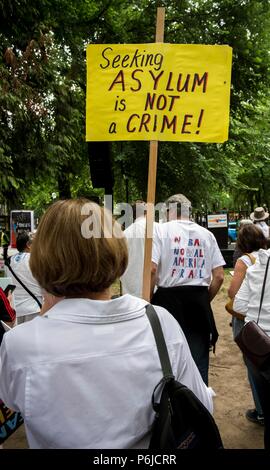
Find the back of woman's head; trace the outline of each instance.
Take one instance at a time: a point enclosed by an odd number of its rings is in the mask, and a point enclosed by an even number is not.
[[[100,292],[111,286],[112,283],[124,273],[128,262],[127,245],[119,224],[113,220],[111,213],[96,204],[85,199],[76,199],[58,201],[50,207],[43,216],[38,227],[33,244],[31,253],[30,266],[34,276],[46,291],[57,296],[76,296],[85,295],[90,292]]]
[[[244,253],[250,253],[254,251],[258,251],[260,248],[267,249],[267,242],[265,237],[261,229],[254,224],[246,224],[241,227],[238,234],[237,245],[240,250]]]

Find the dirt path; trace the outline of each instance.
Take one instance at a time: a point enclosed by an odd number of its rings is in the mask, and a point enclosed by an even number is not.
[[[213,302],[213,307],[217,325],[220,336],[217,346],[215,356],[211,352],[209,384],[214,390],[217,396],[214,398],[215,412],[215,418],[220,430],[225,448],[236,449],[263,449],[263,428],[248,421],[245,417],[245,411],[249,408],[253,408],[253,402],[247,379],[246,370],[243,364],[241,354],[238,348],[232,340],[232,331],[229,325],[231,319],[229,314],[225,311],[224,307],[227,297],[227,289],[230,279],[230,275],[226,274],[224,285],[216,298]],[[23,427],[21,427],[5,442],[4,447],[11,449],[28,448]]]

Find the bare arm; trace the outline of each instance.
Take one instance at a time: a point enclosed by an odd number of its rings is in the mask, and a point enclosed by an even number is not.
[[[246,273],[247,267],[243,261],[239,259],[236,263],[234,270],[234,274],[230,285],[228,290],[228,294],[231,299],[233,299],[240,288],[241,285],[244,279]]]
[[[156,285],[157,277],[157,264],[153,262],[152,261],[151,274],[151,282],[150,299],[151,299],[153,295],[155,286]]]
[[[223,282],[224,278],[224,271],[222,266],[221,266],[214,268],[212,271],[212,279],[211,283],[209,287],[209,291],[210,301],[212,301],[216,295],[220,288]]]
[[[248,277],[245,277],[240,288],[235,297],[233,305],[233,309],[237,312],[239,312],[243,315],[247,314],[250,295],[250,291],[249,284],[247,278]]]

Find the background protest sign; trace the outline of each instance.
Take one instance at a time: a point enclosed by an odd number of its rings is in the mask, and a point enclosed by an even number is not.
[[[210,228],[215,228],[226,227],[228,226],[227,219],[227,214],[208,214],[207,219],[207,227]]]
[[[19,232],[25,231],[30,232],[34,230],[34,211],[24,210],[12,210],[10,214],[10,231],[11,235],[10,239],[12,248],[16,248],[16,239]]]
[[[86,114],[86,141],[142,140],[181,141],[198,142],[225,142],[228,138],[230,87],[232,56],[232,49],[225,45],[189,45],[155,43],[149,44],[89,45],[87,49],[87,91]]]

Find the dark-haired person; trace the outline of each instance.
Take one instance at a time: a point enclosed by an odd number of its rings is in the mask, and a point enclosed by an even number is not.
[[[56,202],[44,214],[39,225],[32,249],[30,264],[33,274],[47,293],[40,316],[4,335],[1,351],[0,382],[0,395],[7,406],[22,413],[24,418],[27,437],[31,448],[147,448],[154,419],[151,401],[153,390],[162,377],[161,366],[151,326],[145,313],[147,301],[127,294],[112,300],[110,288],[126,269],[128,259],[126,241],[120,226],[108,211],[89,201],[77,199]],[[212,400],[210,391],[203,382],[191,355],[183,333],[176,321],[164,308],[155,307],[161,322],[175,377],[190,388],[208,409],[212,410]],[[91,212],[91,225],[88,219]],[[89,225],[95,233],[91,233]]]
[[[233,277],[228,290],[228,294],[231,299],[234,299],[241,286],[246,274],[247,269],[254,264],[257,258],[259,249],[267,249],[267,241],[261,229],[252,223],[250,224],[246,224],[241,227],[239,231],[236,247],[242,254],[237,260],[234,269]],[[263,425],[264,423],[264,418],[262,409],[252,374],[248,367],[248,377],[250,384],[255,406],[255,408],[247,410],[246,414],[246,418],[251,421]],[[244,324],[244,314],[242,319],[233,316],[232,321],[233,337],[235,338],[242,328]]]
[[[18,252],[9,258],[10,266],[17,276],[23,283],[34,295],[42,303],[43,296],[42,291],[38,283],[32,274],[29,264],[30,258],[31,247],[34,235],[25,231],[17,234],[16,245]],[[15,305],[17,317],[17,323],[19,324],[31,320],[40,313],[40,307],[36,300],[30,295],[18,281],[7,266],[7,275],[12,277],[12,283],[16,285],[16,289],[14,293]]]

